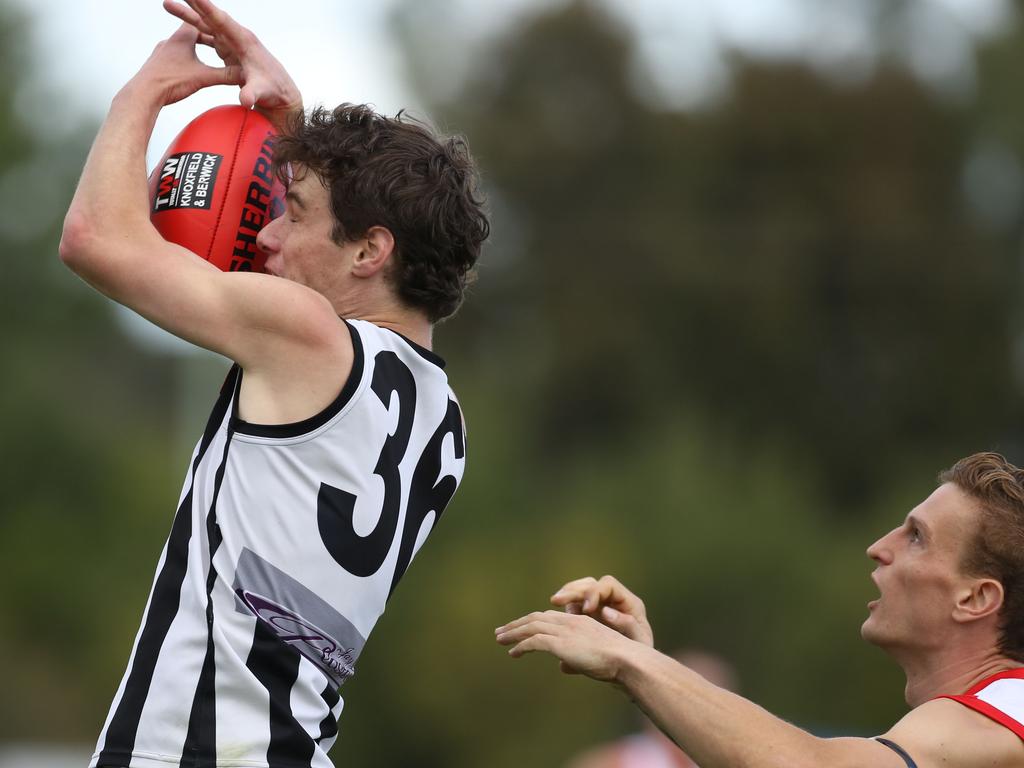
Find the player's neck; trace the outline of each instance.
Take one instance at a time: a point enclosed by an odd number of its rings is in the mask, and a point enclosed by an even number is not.
[[[411,318],[396,318],[392,316],[375,317],[371,315],[358,317],[358,319],[366,320],[376,325],[396,332],[418,345],[428,350],[432,350],[432,332],[433,326],[422,315]]]
[[[962,694],[981,681],[999,672],[1019,667],[1021,663],[1008,658],[993,647],[983,650],[969,650],[961,649],[945,651],[928,659],[914,660],[900,660],[907,677],[905,696],[908,705],[915,707],[940,695],[955,695]]]
[[[406,306],[400,302],[389,289],[383,289],[380,284],[368,290],[354,291],[332,302],[336,312],[341,318],[363,320],[396,332],[428,350],[432,350],[432,334],[433,326],[423,312]]]
[[[339,311],[339,316],[348,319],[355,319],[367,321],[400,334],[425,349],[432,350],[432,334],[433,326],[421,312],[413,311],[406,308],[386,305],[382,307],[374,308],[367,307],[362,309],[355,307]]]

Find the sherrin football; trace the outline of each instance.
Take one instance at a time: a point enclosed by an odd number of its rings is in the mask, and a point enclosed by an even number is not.
[[[270,121],[258,112],[239,106],[220,106],[203,113],[187,125],[173,141],[149,178],[151,221],[165,239],[183,246],[225,271],[263,271],[265,257],[256,247],[256,235],[264,225],[283,211],[285,190],[272,170],[272,140],[275,134]]]

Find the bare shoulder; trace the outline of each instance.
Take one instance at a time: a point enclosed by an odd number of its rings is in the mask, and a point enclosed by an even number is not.
[[[984,715],[956,701],[948,699],[936,699],[917,707],[900,720],[885,736],[908,752],[920,768],[1024,768],[1024,741],[1006,727]]]
[[[311,289],[284,279],[261,275],[239,275],[234,279],[249,284],[244,292],[259,306],[248,307],[251,323],[245,336],[238,340],[235,358],[244,370],[239,402],[240,415],[243,420],[260,424],[286,424],[302,421],[319,413],[335,401],[353,371],[354,349],[351,332],[326,298]]]
[[[311,288],[293,281],[261,273],[219,273],[232,299],[225,304],[235,307],[237,313],[245,319],[247,325],[262,336],[269,333],[284,338],[288,343],[323,348],[337,348],[339,316],[326,297]],[[262,354],[261,338],[256,338],[252,346],[257,349],[256,358]],[[351,348],[349,337],[345,333],[341,345]]]

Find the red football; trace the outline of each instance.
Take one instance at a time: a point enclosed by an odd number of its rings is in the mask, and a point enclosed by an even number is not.
[[[264,225],[283,211],[285,190],[272,171],[272,139],[275,134],[271,123],[260,113],[238,106],[220,106],[205,112],[188,124],[174,140],[150,177],[151,220],[164,238],[187,248],[225,271],[263,271],[265,256],[256,248],[256,236]]]

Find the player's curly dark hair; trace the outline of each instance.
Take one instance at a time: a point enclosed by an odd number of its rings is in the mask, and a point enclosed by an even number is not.
[[[1024,663],[1024,471],[1010,463],[999,453],[985,452],[960,459],[953,467],[939,474],[939,483],[952,482],[979,504],[979,526],[971,541],[966,542],[961,567],[965,573],[974,576],[995,578],[1003,585],[1004,604],[1000,612],[999,651],[1013,659]]]
[[[316,173],[328,187],[335,224],[332,236],[339,243],[362,237],[373,226],[386,227],[395,238],[396,269],[390,273],[401,301],[424,312],[432,323],[454,314],[461,302],[489,228],[475,164],[463,137],[438,137],[426,126],[400,112],[393,118],[382,116],[366,105],[342,104],[332,111],[319,106],[306,115],[296,113],[287,131],[275,141],[274,157],[277,176],[287,184],[288,164],[298,164]]]

